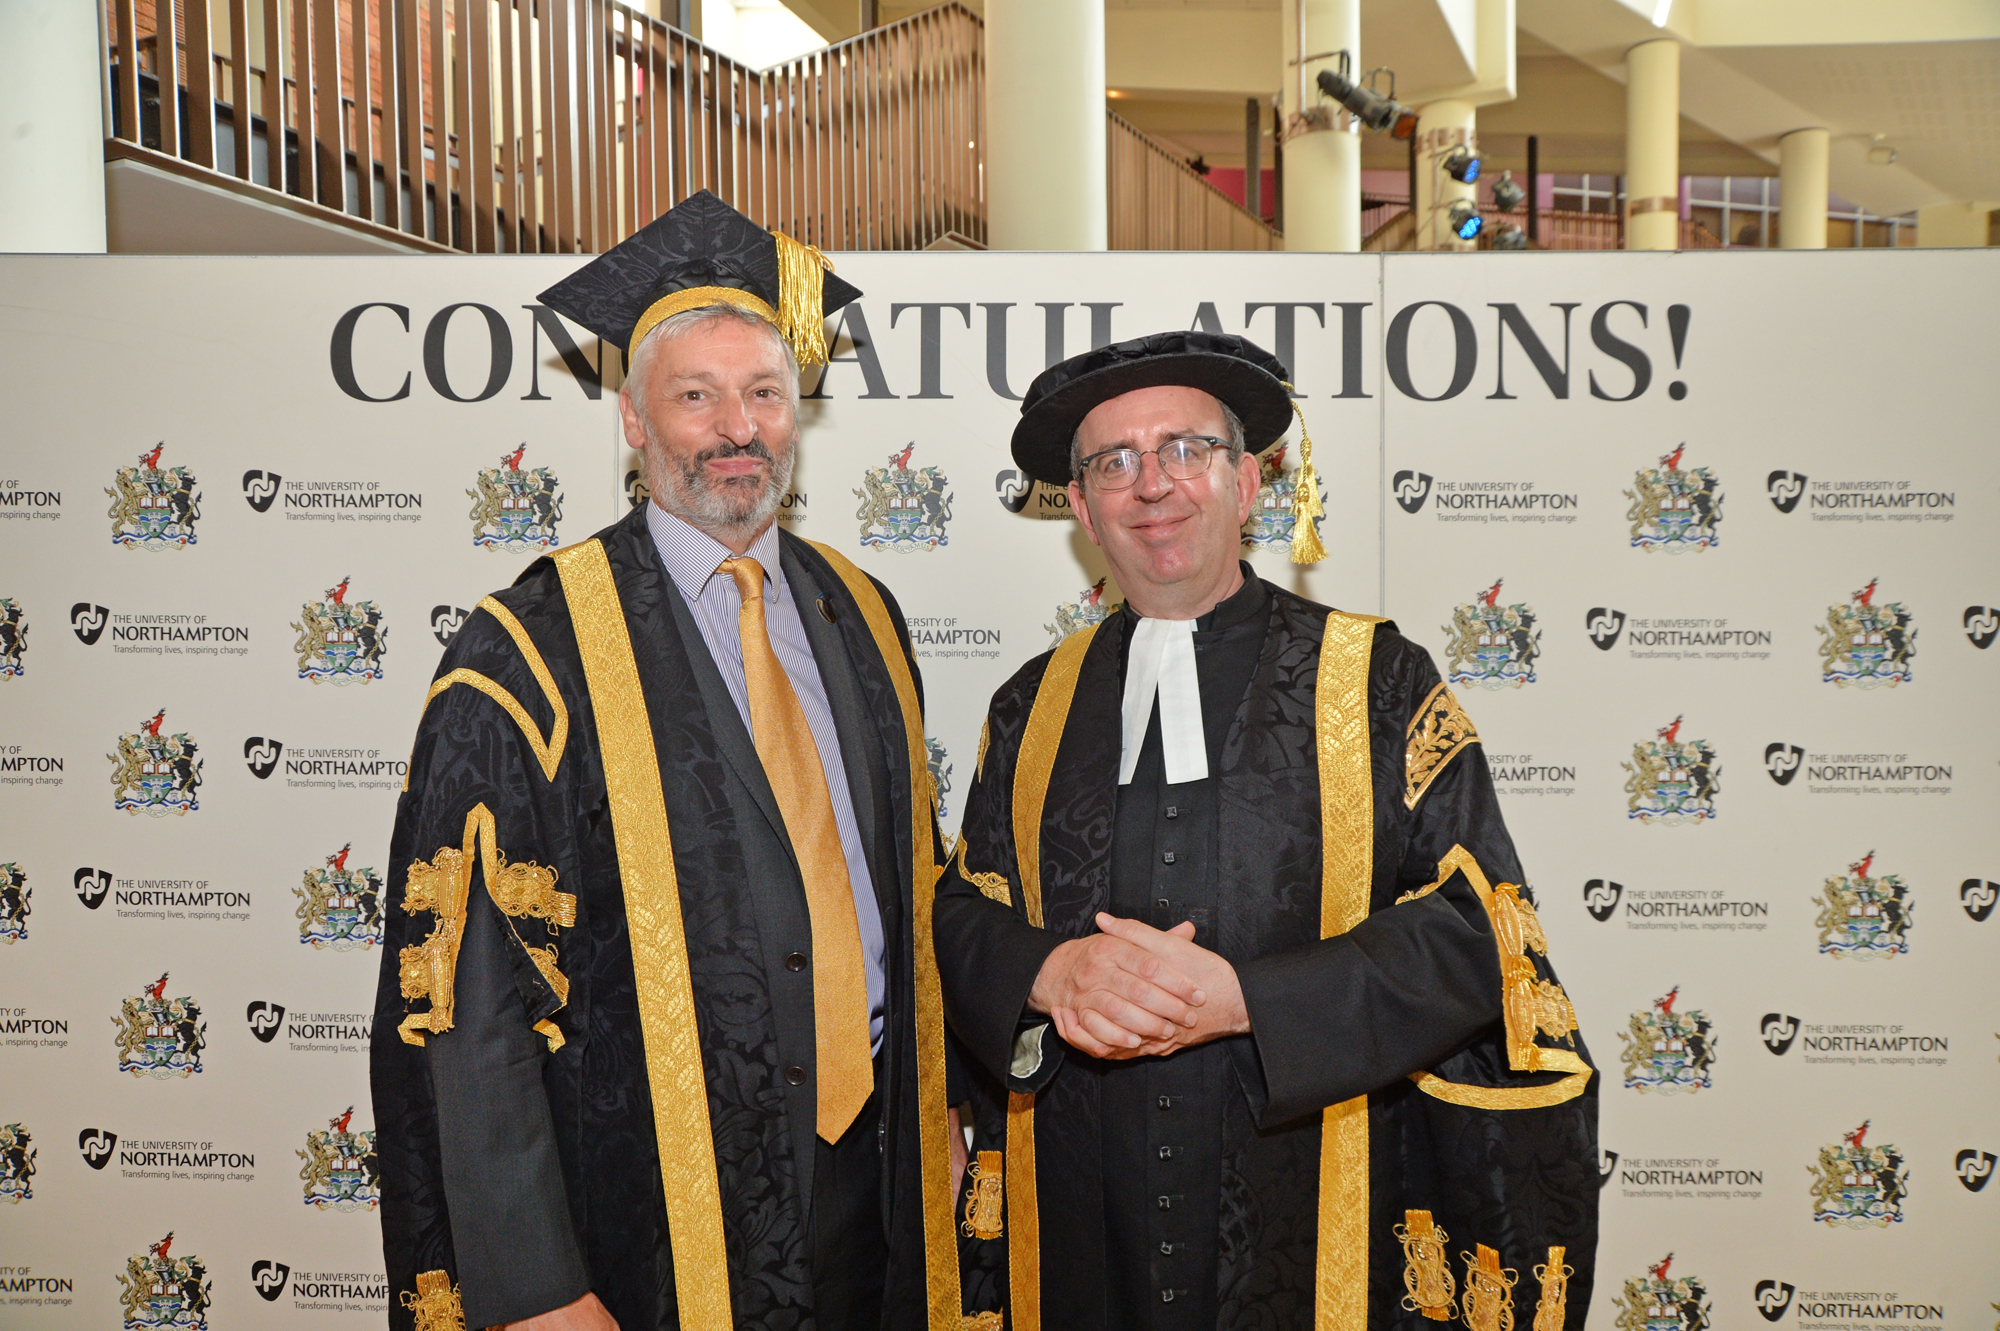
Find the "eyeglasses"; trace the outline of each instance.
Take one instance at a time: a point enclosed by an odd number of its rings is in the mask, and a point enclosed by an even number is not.
[[[1097,490],[1109,492],[1131,488],[1140,478],[1143,456],[1156,455],[1161,472],[1173,480],[1191,480],[1202,476],[1208,469],[1214,450],[1231,446],[1225,440],[1208,436],[1186,436],[1167,440],[1154,449],[1144,451],[1124,446],[1103,451],[1081,460],[1082,473]]]

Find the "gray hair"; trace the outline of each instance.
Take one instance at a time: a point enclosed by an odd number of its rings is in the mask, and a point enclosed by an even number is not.
[[[720,321],[734,321],[761,329],[776,342],[786,367],[790,399],[796,409],[800,399],[799,369],[791,345],[773,324],[759,315],[731,304],[718,303],[696,307],[672,315],[651,329],[632,352],[625,379],[624,391],[631,401],[642,422],[646,422],[646,373],[656,344],[682,337],[692,330]]]
[[[1245,429],[1240,419],[1227,404],[1216,398],[1216,403],[1223,417],[1230,465],[1232,469],[1238,465],[1246,449]],[[1080,422],[1070,442],[1070,465],[1073,480],[1080,484],[1084,473],[1080,443],[1081,425]]]

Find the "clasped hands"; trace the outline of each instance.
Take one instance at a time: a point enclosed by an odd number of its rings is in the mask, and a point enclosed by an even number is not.
[[[1192,921],[1163,932],[1138,921],[1099,912],[1095,919],[1101,934],[1063,942],[1046,958],[1029,993],[1028,1008],[1050,1016],[1060,1037],[1073,1048],[1100,1059],[1121,1059],[1162,1055],[1251,1029],[1238,978],[1229,961],[1195,942]]]

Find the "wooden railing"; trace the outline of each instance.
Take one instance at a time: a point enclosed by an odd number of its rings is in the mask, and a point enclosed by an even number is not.
[[[602,252],[687,195],[706,187],[762,224],[826,249],[916,249],[947,235],[983,244],[981,23],[968,9],[950,3],[765,71],[749,69],[618,0],[229,0],[225,31],[212,31],[206,0],[108,0],[114,141],[282,192],[421,242],[472,252]]]
[[[1202,178],[1176,154],[1114,113],[1107,113],[1107,172],[1109,179],[1109,248],[1113,250],[1271,250],[1283,248],[1281,234]]]

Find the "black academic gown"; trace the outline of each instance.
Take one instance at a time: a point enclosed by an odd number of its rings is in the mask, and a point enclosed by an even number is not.
[[[392,839],[385,956],[374,1027],[372,1069],[392,1328],[413,1324],[402,1300],[419,1273],[444,1271],[459,1289],[469,1327],[515,1320],[596,1292],[624,1331],[662,1331],[680,1325],[660,1170],[651,1092],[596,715],[558,572],[545,558],[493,599],[519,622],[537,661],[484,602],[447,649],[419,729]],[[813,1327],[811,1208],[815,1154],[813,1024],[810,927],[802,882],[755,750],[649,534],[643,509],[601,533],[643,689],[670,825],[722,1205],[732,1312],[739,1328]],[[881,1142],[886,1327],[923,1323],[910,892],[912,774],[896,689],[855,600],[821,553],[787,533],[781,553],[834,713],[887,940],[887,1012],[877,1074],[876,1119],[851,1128]],[[555,889],[576,896],[573,926],[502,914],[474,875],[457,963],[455,1025],[415,1046],[398,1035],[414,1005],[399,990],[398,952],[423,942],[437,917],[406,908],[408,870],[465,841],[468,813],[485,805],[505,859],[555,870]],[[893,599],[879,586],[908,659],[907,635]]]
[[[1464,1286],[1460,1252],[1486,1243],[1517,1273],[1516,1325],[1530,1325],[1548,1245],[1564,1245],[1572,1268],[1565,1325],[1579,1329],[1589,1304],[1597,1209],[1595,1077],[1581,1096],[1548,1108],[1493,1110],[1450,1104],[1419,1091],[1408,1075],[1426,1070],[1461,1085],[1520,1089],[1553,1080],[1508,1068],[1494,927],[1465,873],[1439,870],[1455,847],[1469,854],[1491,884],[1524,882],[1478,743],[1463,743],[1409,805],[1411,729],[1440,682],[1429,656],[1385,623],[1376,627],[1367,684],[1375,834],[1370,918],[1340,938],[1321,941],[1321,826],[1313,698],[1325,609],[1256,579],[1246,567],[1246,587],[1198,623],[1195,644],[1211,770],[1204,782],[1165,784],[1156,707],[1132,784],[1117,786],[1129,610],[1103,623],[1084,657],[1043,806],[1040,857],[1044,930],[1025,921],[1014,844],[1012,787],[1024,729],[1051,657],[1033,659],[994,696],[981,766],[967,797],[962,849],[943,879],[934,921],[947,1017],[981,1075],[974,1150],[1004,1150],[1006,1092],[1034,1092],[1042,1325],[1047,1328],[1312,1328],[1322,1107],[1369,1096],[1368,1326],[1412,1331],[1437,1324],[1402,1306],[1404,1253],[1394,1228],[1421,1207],[1449,1234],[1448,1261]],[[1036,972],[1058,942],[1092,933],[1099,909],[1165,928],[1193,918],[1197,939],[1237,967],[1253,1031],[1163,1058],[1102,1062],[1065,1047],[1049,1028],[1038,1068],[1014,1076],[1018,1035],[1044,1020],[1024,1008]],[[1006,1242],[963,1242],[967,1310],[997,1309],[1007,1302]],[[1007,904],[980,890],[997,874],[1007,882]]]

